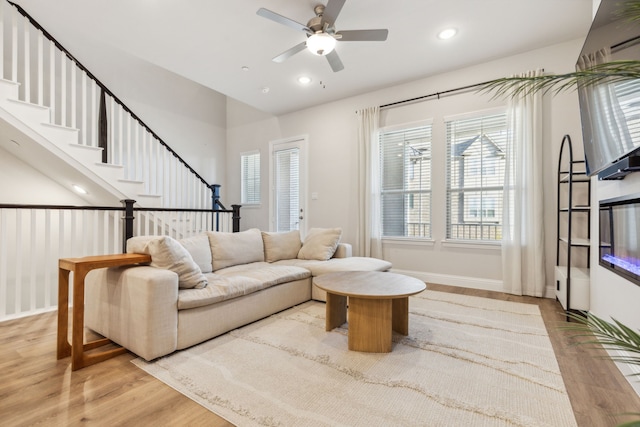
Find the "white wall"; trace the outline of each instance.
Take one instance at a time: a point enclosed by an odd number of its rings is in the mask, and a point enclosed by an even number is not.
[[[640,311],[638,307],[640,300],[640,286],[633,283],[599,265],[599,218],[598,201],[606,199],[640,193],[640,173],[632,173],[623,180],[619,181],[597,181],[597,177],[592,178],[592,184],[591,239],[591,286],[590,291],[591,313],[606,320],[613,318],[636,330],[640,330]],[[640,395],[640,386],[636,376],[628,380]],[[620,366],[624,374],[632,373],[630,366]],[[637,368],[634,372],[638,372]]]
[[[71,36],[62,31],[57,34],[52,34],[62,45],[67,47],[75,57],[123,102],[164,141],[210,184],[218,183],[225,187],[226,135],[226,96],[208,88],[111,46],[103,41],[93,39],[89,33],[83,43],[76,43]]]
[[[308,134],[309,146],[309,193],[317,193],[317,200],[310,200],[306,227],[343,227],[343,240],[355,244],[357,223],[357,122],[355,110],[370,106],[379,105],[489,80],[540,67],[553,74],[572,71],[582,43],[578,40],[424,79],[276,117],[261,113],[234,101],[228,101],[227,140],[227,178],[229,194],[237,203],[240,199],[239,176],[240,152],[259,148],[262,155],[262,206],[242,210],[242,228],[255,227],[268,230],[268,141]],[[434,195],[434,243],[410,244],[386,241],[383,256],[394,264],[394,268],[438,282],[493,289],[501,287],[501,250],[443,245],[445,208],[443,186]],[[548,288],[554,287],[553,268],[555,262],[556,176],[559,145],[564,134],[571,134],[577,146],[581,143],[577,95],[573,92],[546,98],[545,121],[545,207]],[[381,115],[381,126],[406,123],[429,118],[440,120],[446,115],[480,110],[505,104],[504,100],[491,100],[491,96],[474,93],[466,93],[384,110]],[[444,164],[433,164],[433,176],[444,177]],[[444,139],[434,135],[434,150],[444,150]]]
[[[100,45],[101,55],[78,53],[78,59],[91,70],[100,70],[95,72],[96,76],[161,138],[173,149],[210,184],[218,183],[224,186],[226,151],[226,96],[173,73],[120,51],[115,50],[106,45]]]
[[[0,147],[0,202],[4,204],[29,204],[72,205],[85,206],[87,202],[71,190],[67,189],[5,150]]]

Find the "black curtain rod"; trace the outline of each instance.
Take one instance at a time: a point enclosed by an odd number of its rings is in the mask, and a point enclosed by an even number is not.
[[[483,86],[491,82],[487,81],[483,82],[460,87],[443,91],[433,93],[409,99],[404,100],[382,105],[378,108],[386,108],[402,104],[435,97],[439,99],[441,95],[443,95],[461,91]]]

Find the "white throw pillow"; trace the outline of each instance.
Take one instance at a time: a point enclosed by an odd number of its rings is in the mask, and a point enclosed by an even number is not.
[[[222,232],[207,232],[211,249],[213,270],[214,271],[227,267],[254,262],[264,261],[264,249],[260,230],[256,228],[236,233]]]
[[[213,272],[211,251],[208,236],[204,233],[179,240],[179,242],[190,254],[203,273],[208,273]]]
[[[262,232],[262,238],[264,245],[265,262],[273,262],[288,259],[296,259],[302,245],[299,230],[294,230],[289,232]]]
[[[335,252],[341,237],[342,232],[342,228],[330,228],[326,229],[322,228],[312,228],[309,231],[298,254],[298,259],[313,260],[320,260],[325,261],[330,259]]]
[[[206,278],[187,250],[177,241],[169,236],[136,236],[127,240],[127,253],[140,253],[150,255],[152,259],[150,265],[155,267],[169,270],[178,274],[179,288],[204,288],[207,284]]]

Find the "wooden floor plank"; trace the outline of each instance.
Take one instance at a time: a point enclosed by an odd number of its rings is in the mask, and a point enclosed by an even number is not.
[[[72,373],[69,358],[56,361],[56,312],[34,316],[0,323],[0,424],[11,426],[74,426],[83,424],[104,425],[188,425],[231,426],[231,424],[142,371],[130,362],[136,355],[128,353]],[[627,412],[640,413],[640,399],[624,377],[610,360],[600,358],[575,343],[575,337],[559,328],[565,324],[561,306],[554,300],[515,296],[494,292],[439,285],[427,285],[432,290],[535,304],[539,306],[557,358],[579,426],[613,426],[633,418],[618,415]]]

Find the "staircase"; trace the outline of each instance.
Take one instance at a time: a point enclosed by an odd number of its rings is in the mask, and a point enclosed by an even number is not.
[[[125,240],[132,235],[169,235],[179,240],[208,230],[232,232],[239,231],[240,205],[232,205],[229,211],[219,201],[219,185],[210,185],[89,71],[19,7],[6,0],[0,1],[0,155],[8,151],[67,189],[74,183],[88,187],[89,194],[81,196],[91,206],[12,205],[0,203],[0,321],[57,309],[57,259],[122,252]],[[116,207],[123,201],[126,207]]]
[[[80,63],[19,7],[5,0],[0,0],[0,52],[3,62],[0,72],[0,127],[5,143],[0,146],[68,188],[70,175],[80,182],[89,182],[100,189],[91,193],[98,193],[103,197],[93,203],[106,204],[125,199],[135,199],[141,207],[164,208],[212,209],[212,187]]]

